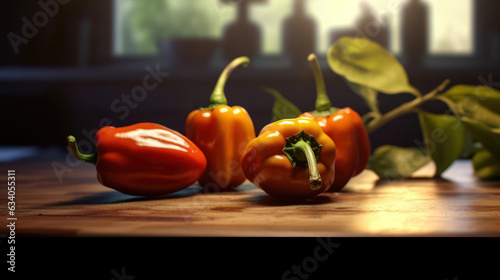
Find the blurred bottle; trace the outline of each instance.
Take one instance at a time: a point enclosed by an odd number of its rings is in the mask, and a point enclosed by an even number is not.
[[[260,31],[258,25],[257,25],[249,20],[248,13],[249,4],[254,3],[261,3],[266,1],[264,0],[222,0],[222,2],[233,2],[237,5],[238,13],[236,21],[228,25],[225,30],[222,43],[223,55],[229,61],[240,56],[247,56],[251,58],[255,57],[260,51]]]
[[[478,60],[481,67],[485,66],[494,67],[500,67],[500,18],[497,13],[500,9],[500,1],[486,0],[476,0],[474,4],[474,52]]]
[[[309,54],[315,51],[315,42],[316,38],[315,29],[315,23],[313,19],[306,14],[304,0],[295,0],[294,3],[293,14],[285,19],[283,27],[283,42],[284,52],[291,57],[293,66],[295,68],[309,67],[307,58]]]
[[[361,12],[355,23],[354,30],[355,37],[365,37],[374,41],[378,43],[382,46],[387,49],[389,46],[389,21],[387,16],[383,16],[381,19],[377,19],[376,15],[373,10],[371,6],[366,2],[360,2],[360,10]]]
[[[420,0],[409,0],[404,6],[402,12],[402,32],[401,36],[402,40],[402,57],[404,63],[411,67],[419,67],[423,64],[423,59],[427,52],[428,40],[428,6]]]

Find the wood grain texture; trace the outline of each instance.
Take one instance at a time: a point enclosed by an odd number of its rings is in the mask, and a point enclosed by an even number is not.
[[[326,193],[302,203],[283,203],[267,195],[261,190],[247,182],[233,191],[209,194],[194,186],[173,194],[154,198],[144,198],[125,195],[100,185],[96,178],[95,168],[89,164],[82,164],[69,173],[65,173],[60,183],[49,162],[2,164],[2,181],[7,182],[7,169],[16,169],[16,234],[20,236],[500,236],[500,181],[483,182],[475,178],[469,161],[458,161],[439,179],[426,178],[432,173],[432,166],[427,166],[412,178],[388,182],[380,181],[376,175],[368,170],[353,179],[340,193]],[[6,222],[7,190],[5,186],[0,200],[2,220]],[[0,233],[7,234],[7,227],[0,227]]]

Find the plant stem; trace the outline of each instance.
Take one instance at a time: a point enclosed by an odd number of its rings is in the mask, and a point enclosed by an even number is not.
[[[301,140],[294,144],[295,152],[299,158],[302,154],[306,158],[310,176],[309,180],[310,182],[310,186],[311,190],[316,190],[321,188],[322,184],[321,177],[318,168],[316,159],[312,149],[310,145],[303,140]]]
[[[309,60],[314,75],[316,87],[317,95],[315,106],[316,111],[320,112],[329,110],[332,107],[331,102],[326,92],[326,88],[323,75],[317,58],[315,54],[310,54],[308,57],[308,62]]]
[[[80,153],[80,152],[77,145],[75,137],[71,135],[67,137],[68,146],[68,150],[71,155],[75,158],[80,160],[84,162],[92,163],[92,164],[96,165],[98,157],[97,153],[91,154],[84,154]]]
[[[234,69],[243,64],[246,68],[250,61],[248,57],[243,56],[235,59],[230,62],[225,68],[221,74],[212,93],[210,97],[210,103],[209,108],[214,108],[220,105],[227,105],[227,101],[226,97],[224,93],[224,88],[228,78]]]
[[[388,122],[404,114],[411,112],[416,108],[422,104],[426,102],[435,98],[437,94],[443,90],[451,81],[448,79],[443,82],[436,88],[434,90],[423,96],[418,96],[413,100],[403,104],[396,108],[371,121],[366,125],[366,129],[369,134],[374,131]]]
[[[380,113],[379,113],[375,111],[370,111],[372,112],[369,112],[362,116],[362,120],[365,125],[370,119],[374,120],[380,117]]]
[[[321,176],[318,167],[318,162],[322,146],[314,137],[313,135],[309,134],[302,130],[302,131],[286,138],[286,142],[282,151],[287,157],[293,167],[308,168],[310,177],[309,180],[309,186],[311,190],[317,190],[321,188],[322,184]]]

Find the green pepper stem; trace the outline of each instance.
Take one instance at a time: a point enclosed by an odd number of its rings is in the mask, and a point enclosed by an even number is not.
[[[311,146],[303,140],[299,140],[298,142],[294,144],[296,156],[299,158],[303,156],[306,158],[310,176],[309,180],[310,182],[310,186],[311,190],[317,190],[321,188],[322,182],[320,174],[317,166],[317,162]]]
[[[227,100],[224,92],[224,88],[228,78],[234,69],[243,64],[244,67],[248,66],[250,61],[248,57],[243,56],[235,59],[230,62],[225,68],[221,74],[212,93],[210,97],[210,103],[209,108],[214,108],[220,105],[227,105]]]
[[[317,162],[321,153],[322,145],[315,139],[313,135],[309,134],[302,130],[301,132],[286,138],[286,142],[282,151],[287,157],[293,167],[309,168],[310,178],[310,186],[311,190],[317,190],[321,188],[322,184],[321,177],[318,169]]]
[[[314,75],[316,87],[317,95],[316,101],[315,108],[317,112],[328,111],[332,107],[331,102],[326,92],[326,88],[323,75],[321,69],[319,62],[315,54],[311,53],[308,57],[308,61],[309,61]]]
[[[92,164],[96,165],[98,157],[97,153],[91,154],[83,154],[79,151],[75,137],[71,135],[67,137],[68,146],[68,150],[71,155],[75,158],[80,160],[84,162],[92,163]]]

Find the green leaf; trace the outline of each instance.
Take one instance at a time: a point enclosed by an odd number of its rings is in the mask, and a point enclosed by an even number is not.
[[[362,97],[367,105],[370,109],[370,110],[376,114],[380,115],[380,113],[378,105],[378,92],[366,86],[365,86],[358,84],[353,83],[347,80],[345,80],[348,86],[356,93]]]
[[[500,107],[500,92],[494,89],[487,86],[463,85],[456,85],[441,95],[444,96],[455,103],[457,107],[456,109],[463,115],[467,114],[469,115],[474,114],[475,109],[479,106],[483,107],[491,111],[499,111]],[[499,121],[496,125],[500,125]]]
[[[297,108],[294,104],[285,98],[276,90],[267,87],[263,87],[263,89],[273,96],[275,100],[273,107],[272,115],[273,115],[272,121],[275,121],[283,119],[291,118],[295,118],[302,114],[301,110]]]
[[[423,136],[424,138],[423,142],[426,146],[427,152],[432,158],[436,165],[436,170],[435,177],[439,176],[462,154],[467,142],[465,127],[462,122],[452,115],[446,115],[436,114],[419,111],[419,118]]]
[[[384,145],[376,149],[369,160],[369,168],[373,171],[382,179],[404,178],[409,177],[416,171],[431,161],[431,157],[425,153],[425,151],[420,148],[415,147],[407,148],[400,147],[389,145]]]
[[[500,129],[488,127],[488,126],[467,118],[463,118],[462,120],[466,128],[470,133],[474,139],[478,141],[488,150],[496,157],[500,159]]]
[[[462,121],[474,140],[481,142],[485,148],[489,150],[494,156],[500,159],[500,92],[489,87],[485,86],[457,85],[441,95],[438,98],[446,103],[454,114]]]
[[[352,83],[359,85],[365,86],[376,91],[388,94],[409,93],[419,96],[420,94],[418,90],[409,84],[407,73],[403,67],[392,54],[378,44],[368,39],[364,38],[343,37],[330,47],[327,54],[328,64],[333,71]]]
[[[484,180],[500,179],[500,160],[494,156],[486,149],[482,149],[475,153],[472,159],[473,166],[475,175]]]

